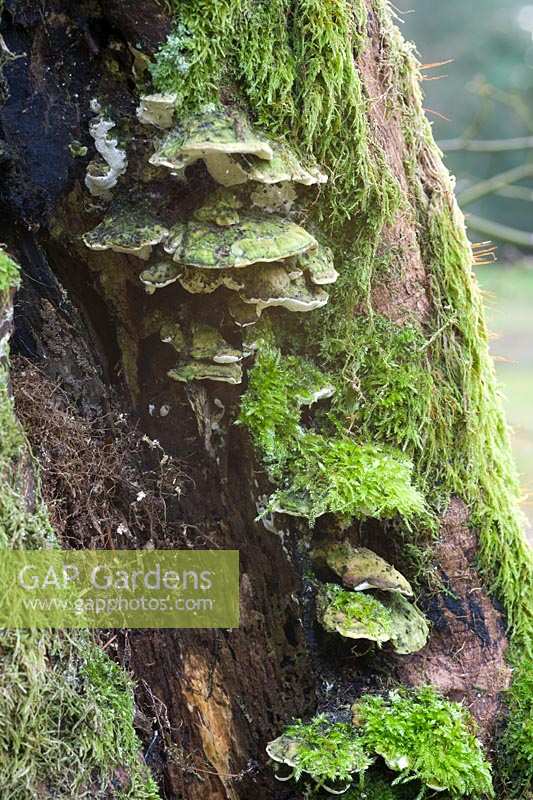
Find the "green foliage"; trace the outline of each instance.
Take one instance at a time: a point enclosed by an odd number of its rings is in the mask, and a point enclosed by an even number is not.
[[[341,437],[326,436],[308,432],[298,442],[298,451],[289,464],[290,480],[290,492],[297,495],[308,493],[310,500],[309,519],[313,520],[325,513],[338,513],[347,517],[391,518],[397,515],[407,519],[417,514],[422,515],[425,509],[424,499],[412,484],[412,464],[398,452],[370,444],[361,444],[347,436]]]
[[[294,779],[299,780],[303,773],[307,773],[319,786],[329,782],[338,781],[343,783],[351,781],[355,772],[364,772],[372,761],[365,753],[361,738],[355,734],[353,726],[348,723],[331,723],[324,715],[319,715],[309,723],[299,722],[288,727],[285,732],[286,736],[297,741],[298,745],[294,758],[295,764]]]
[[[389,518],[398,514],[407,518],[425,511],[424,499],[411,482],[412,465],[400,452],[365,442],[359,442],[345,434],[333,434],[331,425],[325,433],[304,429],[300,422],[300,407],[309,397],[312,387],[319,388],[327,384],[327,376],[321,374],[306,361],[297,357],[283,357],[277,349],[265,343],[259,350],[254,367],[251,371],[249,387],[242,399],[240,420],[249,428],[253,440],[263,457],[272,479],[282,483],[281,490],[274,495],[273,506],[286,505],[281,501],[294,496],[304,498],[305,514],[312,522],[320,515],[329,512],[355,517],[371,516]]]
[[[411,691],[401,690],[389,693],[388,697],[365,695],[354,707],[354,715],[368,750],[383,756],[388,766],[400,772],[396,782],[401,783],[417,779],[429,787],[439,787],[447,789],[451,797],[462,797],[481,798],[493,795],[490,766],[485,759],[479,742],[474,734],[474,724],[470,715],[461,705],[444,699],[430,686]]]
[[[19,282],[19,271],[18,267],[14,261],[0,248],[0,295],[11,288],[15,288]]]
[[[340,413],[344,414],[350,427],[379,442],[391,444],[414,455],[422,451],[429,425],[434,384],[427,355],[427,341],[420,328],[409,325],[399,327],[380,315],[369,319],[339,314],[336,320],[329,320],[331,335],[322,341],[322,357],[332,370],[340,367],[344,379],[343,388],[336,401]]]
[[[25,800],[29,797],[52,797],[63,800],[85,797],[89,786],[93,797],[103,797],[114,768],[124,768],[130,771],[132,784],[137,783],[140,791],[127,795],[133,800],[150,800],[150,795],[141,792],[140,787],[147,784],[148,778],[138,759],[139,744],[133,728],[133,699],[131,687],[121,670],[116,666],[82,633],[69,637],[59,633],[34,631],[4,631],[0,639],[1,669],[0,678],[0,781],[3,792],[13,800]],[[48,794],[41,793],[44,785]]]
[[[361,784],[351,787],[347,796],[351,800],[358,798],[398,798],[403,796],[402,785],[417,781],[429,789],[437,787],[447,790],[449,798],[485,798],[494,796],[490,768],[475,734],[474,722],[468,711],[458,704],[444,699],[431,687],[390,692],[388,696],[365,695],[353,706],[354,724],[333,723],[321,714],[308,723],[298,723],[287,728],[279,742],[295,743],[295,748],[287,747],[287,752],[296,764],[294,777],[297,781],[305,771],[319,784],[332,779],[349,782],[356,772],[361,773]],[[362,776],[379,755],[383,758],[388,768],[400,774],[391,784],[372,772]],[[417,799],[426,796],[426,790],[417,793]]]

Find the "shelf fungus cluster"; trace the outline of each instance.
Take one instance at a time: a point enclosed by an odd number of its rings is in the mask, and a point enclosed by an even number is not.
[[[368,549],[354,547],[348,542],[330,544],[315,551],[314,556],[318,562],[328,567],[342,582],[343,586],[333,583],[326,583],[320,589],[317,596],[317,618],[326,631],[340,634],[343,638],[371,640],[380,645],[389,641],[395,653],[404,654],[416,652],[425,646],[429,633],[428,621],[409,599],[414,593],[405,577],[378,555]],[[369,589],[377,593],[366,594]]]
[[[180,359],[180,363],[168,373],[169,377],[180,382],[186,382],[194,380],[207,380],[238,384],[242,382],[242,368],[240,363],[247,353],[236,349],[227,343],[216,328],[202,324],[193,323],[190,337],[188,341],[178,323],[163,323],[160,329],[160,337],[162,341],[171,345],[177,353]]]
[[[168,220],[168,210],[160,216],[149,204],[116,200],[101,223],[82,238],[91,250],[109,250],[134,256],[147,262],[138,277],[149,295],[174,284],[192,295],[211,295],[220,290],[217,300],[205,307],[223,309],[227,320],[242,328],[255,324],[266,309],[278,307],[291,312],[309,312],[323,307],[329,299],[324,287],[335,282],[337,277],[331,250],[319,242],[316,231],[310,232],[303,225],[306,187],[319,187],[327,178],[316,166],[303,166],[288,146],[271,140],[254,130],[246,116],[240,110],[218,107],[208,107],[184,120],[175,123],[175,98],[171,95],[149,95],[142,98],[136,113],[140,123],[164,131],[149,158],[150,168],[158,170],[168,179],[179,176],[181,183],[172,183],[170,191],[183,186],[188,190],[186,168],[201,160],[216,185],[205,200],[205,187],[201,190],[199,204],[176,219]],[[180,350],[180,364],[168,374],[178,381],[216,380],[241,383],[243,350],[230,362],[220,362],[218,354],[198,359],[193,346]],[[201,335],[198,328],[187,333],[190,341]]]

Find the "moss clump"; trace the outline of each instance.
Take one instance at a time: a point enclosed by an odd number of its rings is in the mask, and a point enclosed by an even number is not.
[[[367,103],[354,59],[366,44],[366,10],[363,2],[349,4],[342,0],[299,0],[295,3],[282,0],[271,2],[248,0],[205,0],[200,10],[195,0],[171,0],[176,28],[159,52],[151,73],[158,91],[178,93],[178,106],[188,112],[220,99],[221,90],[237,86],[263,128],[277,137],[287,137],[298,151],[324,166],[331,178],[316,212],[332,230],[357,213],[365,215],[378,236],[383,221],[393,215],[400,203],[400,190],[381,154],[373,144],[367,122]]]
[[[387,697],[366,695],[353,706],[353,724],[331,722],[326,716],[320,715],[308,723],[299,722],[287,728],[281,737],[268,746],[267,751],[277,761],[282,761],[294,767],[294,777],[297,781],[304,772],[321,785],[327,778],[350,784],[356,773],[360,774],[359,789],[355,784],[346,796],[351,800],[368,797],[391,798],[404,796],[402,785],[415,782],[424,787],[415,794],[418,800],[426,795],[427,790],[434,788],[446,791],[449,798],[469,797],[473,800],[494,796],[490,767],[484,757],[481,746],[475,735],[474,723],[468,711],[458,704],[444,699],[431,687],[391,692]],[[388,768],[400,774],[390,785],[373,773],[365,774],[378,757],[382,757]],[[382,796],[377,790],[383,786]]]
[[[290,740],[296,740],[297,747],[294,757],[294,777],[297,781],[305,772],[320,786],[330,782],[351,783],[354,773],[364,772],[372,762],[365,753],[361,739],[355,734],[353,726],[348,723],[331,723],[322,714],[306,724],[299,722],[287,728],[284,735]]]
[[[498,744],[500,776],[507,797],[528,797],[528,792],[533,784],[533,663],[528,659],[521,658],[515,667],[512,684],[507,694],[507,700],[509,708],[509,722]]]
[[[64,800],[85,797],[89,788],[93,797],[106,797],[114,769],[127,770],[131,781],[127,796],[134,800],[150,800],[150,795],[140,788],[148,785],[149,776],[139,761],[139,743],[133,728],[133,695],[131,685],[124,673],[82,634],[70,637],[60,633],[18,631],[4,632],[0,638],[0,658],[2,666],[0,682],[0,784],[5,794],[14,800],[25,800],[29,797],[52,797]],[[132,791],[136,783],[140,791]]]
[[[413,325],[397,326],[385,318],[377,315],[370,318],[356,318],[340,311],[338,303],[334,303],[330,310],[326,309],[327,324],[330,335],[321,342],[321,357],[331,370],[340,370],[343,377],[343,386],[336,399],[336,405],[350,427],[376,441],[393,445],[415,457],[422,453],[431,421],[431,409],[434,384],[427,353],[427,340],[420,328]]]
[[[0,296],[8,290],[17,286],[19,282],[19,271],[15,262],[0,248]]]
[[[403,783],[417,779],[428,787],[446,789],[451,797],[462,797],[481,798],[493,795],[490,766],[485,759],[480,745],[474,734],[474,723],[467,711],[459,704],[444,700],[432,687],[424,687],[417,690],[391,692],[387,698],[367,695],[353,706],[354,723],[360,728],[367,749],[383,757],[388,767],[401,773],[396,782]]]
[[[411,483],[412,464],[399,452],[356,440],[343,433],[334,433],[335,419],[328,420],[323,433],[303,428],[300,421],[300,408],[310,391],[310,381],[318,387],[327,383],[327,378],[308,362],[296,357],[282,357],[277,348],[264,344],[260,349],[250,376],[249,388],[242,399],[240,420],[249,428],[254,442],[262,454],[272,479],[283,485],[273,497],[272,506],[292,512],[298,497],[301,513],[312,522],[319,516],[328,512],[354,517],[368,516],[390,518],[398,514],[406,518],[425,512],[424,498]]]

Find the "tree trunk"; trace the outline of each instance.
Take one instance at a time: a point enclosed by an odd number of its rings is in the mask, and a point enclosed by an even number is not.
[[[527,607],[531,573],[515,510],[517,487],[496,392],[478,293],[471,273],[472,255],[453,193],[421,108],[418,66],[395,28],[385,0],[181,3],[159,4],[157,0],[88,2],[6,0],[2,18],[4,102],[0,109],[0,240],[21,267],[23,279],[16,301],[12,372],[17,408],[42,467],[43,493],[64,546],[234,548],[240,551],[241,624],[237,630],[145,630],[105,637],[108,653],[133,675],[136,685],[137,729],[162,797],[221,800],[296,797],[293,787],[275,782],[264,748],[290,720],[347,707],[365,692],[429,684],[471,710],[491,759],[496,730],[506,715],[503,692],[510,686],[506,629],[510,625],[513,663],[531,646]],[[298,278],[299,305],[316,302],[315,309],[302,314],[273,291],[256,327],[238,327],[233,319],[259,304],[233,305],[238,293],[228,283],[200,291],[175,273],[148,295],[138,274],[169,256],[158,243],[143,263],[131,242],[154,214],[167,229],[199,212],[225,237],[236,216],[266,219],[273,208],[280,225],[296,225],[334,257],[337,282]],[[288,487],[300,468],[281,456],[281,433],[274,432],[274,456],[262,444],[263,428],[240,411],[259,399],[267,411],[274,399],[257,390],[262,346],[284,365],[310,361],[335,384],[335,395],[302,411],[302,430],[331,449],[339,437],[384,459],[390,451],[396,473],[409,469],[408,486],[382,485],[383,503],[357,498],[344,507],[329,497],[327,480],[319,489],[314,512],[257,514],[269,495]],[[369,548],[401,570],[416,588],[417,602],[432,624],[429,643],[412,656],[355,646],[316,626],[314,595],[323,575],[312,556],[315,546],[343,540]],[[220,97],[222,114],[238,120],[236,139],[292,148],[308,177],[274,182],[255,180],[265,195],[252,196],[249,175],[227,190],[241,208],[207,208],[220,183],[210,158],[185,152],[148,164],[167,132],[135,114],[142,97],[157,90],[175,94],[172,124],[186,128],[192,116],[213,113],[207,105]],[[254,335],[265,343],[236,366],[221,368],[222,380],[171,380],[169,370],[208,369],[190,356],[191,339],[201,324],[223,336],[226,348],[243,353]],[[103,440],[126,459],[128,474],[103,475],[88,461],[76,497],[68,493],[78,476],[60,475],[61,439],[81,432],[96,450]],[[118,242],[90,232],[119,213],[133,225]],[[158,335],[161,323],[178,323],[189,345],[173,348]],[[250,142],[233,161],[243,173],[262,164]],[[274,256],[262,249],[261,269],[285,257],[272,244]],[[397,497],[404,491],[424,497],[422,509]],[[175,471],[158,483],[163,453]],[[105,488],[100,507],[91,493],[100,476]],[[229,276],[232,259],[225,249],[219,264]],[[140,487],[149,496],[143,509],[135,498]],[[101,121],[116,123],[105,132],[94,132]],[[253,136],[238,127],[255,125]]]

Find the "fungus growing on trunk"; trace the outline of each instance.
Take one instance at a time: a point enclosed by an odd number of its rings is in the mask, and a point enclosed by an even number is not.
[[[362,591],[368,589],[378,589],[382,591],[398,592],[407,596],[413,596],[413,591],[406,578],[385,560],[369,549],[355,547],[348,541],[326,543],[312,553],[316,560],[325,564],[341,579],[344,586],[355,591]]]
[[[97,251],[110,250],[135,256],[143,260],[148,260],[154,246],[164,241],[169,236],[169,231],[150,211],[138,206],[127,207],[121,204],[111,211],[100,224],[83,236],[83,241],[88,248]]]

